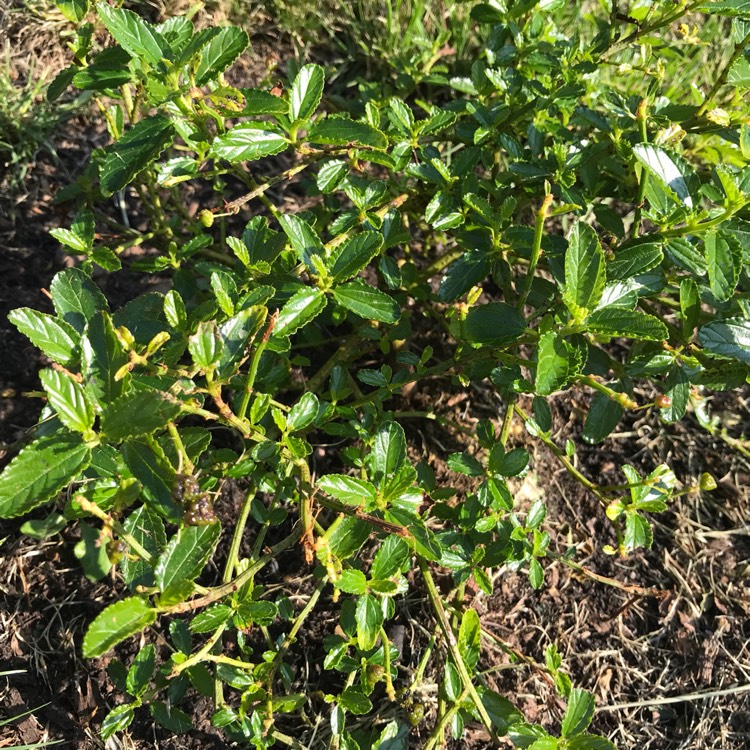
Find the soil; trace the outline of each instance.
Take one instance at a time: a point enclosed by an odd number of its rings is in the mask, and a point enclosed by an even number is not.
[[[513,489],[525,505],[542,496],[549,508],[547,525],[556,554],[575,547],[575,558],[587,571],[631,588],[630,592],[587,577],[557,561],[547,561],[545,586],[534,592],[523,572],[498,571],[491,597],[469,586],[465,603],[477,609],[496,640],[486,642],[479,666],[490,685],[518,705],[530,720],[557,729],[564,709],[543,669],[545,647],[555,642],[574,684],[594,692],[599,707],[590,729],[611,738],[619,748],[664,750],[741,749],[750,743],[750,461],[701,428],[692,415],[678,425],[664,425],[649,411],[626,415],[614,435],[597,447],[579,440],[587,395],[552,399],[556,441],[575,440],[578,469],[597,482],[622,483],[621,465],[629,462],[644,473],[667,461],[687,489],[707,470],[720,482],[715,493],[687,492],[656,518],[653,549],[623,558],[605,555],[601,548],[616,541],[599,501],[570,477],[551,453],[517,429],[510,440],[532,451],[531,471]],[[72,550],[79,532],[74,525],[52,540],[39,542],[19,534],[20,522],[2,522],[0,534],[0,673],[0,710],[5,717],[30,714],[0,728],[0,747],[57,739],[74,748],[209,750],[228,746],[211,724],[211,702],[195,694],[184,708],[194,717],[195,731],[178,736],[156,726],[144,708],[129,729],[104,745],[97,734],[103,717],[122,699],[106,673],[111,657],[86,661],[79,655],[86,624],[123,589],[114,576],[94,584],[84,578]],[[0,352],[0,456],[9,459],[37,419],[42,403],[28,393],[37,389],[42,358],[7,321],[8,310],[22,305],[52,311],[45,289],[64,261],[47,230],[61,222],[52,197],[84,164],[97,136],[86,120],[72,120],[56,136],[57,161],[44,153],[37,161],[24,198],[0,214]],[[427,460],[441,482],[465,492],[470,484],[445,466],[447,455],[461,449],[479,417],[499,418],[505,406],[481,383],[462,390],[446,379],[435,379],[410,392],[394,409],[434,409],[448,421],[443,425],[415,418],[404,421],[414,460]],[[333,608],[325,598],[289,654],[305,677],[315,710],[321,710],[323,638],[334,630]],[[424,627],[430,619],[415,575],[415,591],[399,605],[392,637],[404,643],[401,680],[415,668],[426,642]],[[315,585],[298,548],[281,557],[281,568],[268,568],[259,581],[271,585],[281,580],[304,601]],[[710,406],[737,439],[750,432],[749,390],[716,396]],[[215,507],[229,525],[242,502],[242,485],[226,484]],[[141,291],[135,279],[123,273],[105,289],[115,307]],[[429,735],[436,699],[433,676],[427,673],[424,692],[414,697],[427,707],[420,737]],[[478,750],[490,746],[486,733],[472,724],[452,747]],[[321,446],[316,455],[318,473],[336,470],[334,454]],[[140,644],[125,642],[116,652],[126,663]],[[659,590],[664,596],[640,596],[636,588]],[[386,715],[404,716],[401,706],[387,707]],[[147,636],[159,646],[162,633],[156,628]]]

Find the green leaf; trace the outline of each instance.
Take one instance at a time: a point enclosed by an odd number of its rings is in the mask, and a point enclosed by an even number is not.
[[[493,302],[471,308],[463,324],[463,337],[470,342],[487,345],[501,345],[510,343],[521,337],[527,331],[526,322],[522,315],[512,306],[502,302]]]
[[[573,688],[568,698],[568,703],[562,724],[562,735],[568,737],[582,734],[588,727],[593,717],[595,706],[593,696],[586,691],[578,688]]]
[[[101,190],[105,195],[109,195],[123,188],[135,179],[138,174],[150,165],[173,140],[175,131],[171,119],[164,115],[158,114],[139,121],[109,149],[100,169]]]
[[[668,151],[660,147],[645,143],[634,145],[633,154],[651,176],[655,178],[668,194],[689,210],[694,209],[694,202],[692,194],[697,177],[692,173],[688,172],[679,159]]]
[[[325,81],[324,70],[317,64],[308,64],[301,68],[292,85],[290,95],[290,118],[293,123],[309,119],[315,112],[321,100]]]
[[[172,53],[167,42],[153,26],[142,19],[132,11],[115,8],[101,1],[96,6],[97,13],[112,36],[131,56],[143,59],[152,65],[156,66],[165,58],[169,58]]]
[[[350,167],[348,163],[342,160],[331,160],[323,164],[319,169],[317,176],[317,185],[319,190],[325,194],[333,192],[338,187],[349,172]]]
[[[189,731],[192,727],[192,722],[190,717],[185,712],[171,704],[160,701],[149,702],[149,708],[151,715],[157,723],[171,732],[179,734]]]
[[[632,551],[640,547],[651,548],[653,541],[653,533],[650,524],[647,519],[635,511],[631,511],[626,514],[626,521],[623,542],[626,549]]]
[[[340,245],[337,249],[336,255],[330,261],[330,271],[336,282],[344,281],[354,276],[367,266],[380,250],[383,244],[383,237],[379,232],[365,231],[356,235]]]
[[[128,357],[116,335],[112,321],[108,313],[103,311],[98,313],[89,321],[81,341],[82,373],[86,389],[102,405],[109,403],[120,397],[129,380],[129,375],[118,380],[116,378],[117,373],[129,361]]]
[[[182,404],[175,398],[155,390],[148,389],[130,392],[105,406],[101,416],[101,429],[110,440],[118,441],[129,437],[147,434],[163,428],[181,412]]]
[[[551,331],[540,336],[538,346],[538,356],[535,385],[537,393],[541,395],[549,395],[565,386],[575,369],[575,354],[571,345],[556,333]]]
[[[347,687],[338,697],[338,704],[347,711],[355,715],[361,715],[369,713],[373,707],[372,703],[363,691],[361,687]]]
[[[605,259],[599,240],[594,230],[586,224],[578,222],[574,227],[569,238],[565,259],[565,287],[563,291],[563,300],[576,320],[583,320],[587,311],[595,309],[601,299],[605,283]]]
[[[622,406],[601,393],[596,393],[593,398],[584,425],[582,436],[584,441],[591,444],[601,443],[614,429],[625,411]]]
[[[587,322],[590,329],[599,333],[612,336],[620,336],[630,338],[660,341],[669,339],[668,330],[662,321],[655,317],[638,311],[621,308],[607,307],[592,313]]]
[[[544,569],[537,559],[532,557],[529,561],[529,581],[533,589],[538,590],[543,585],[544,579]]]
[[[223,341],[215,321],[201,321],[198,326],[196,333],[188,338],[188,348],[195,365],[204,371],[212,369],[219,361],[222,355],[223,347]]]
[[[698,338],[702,346],[708,351],[719,356],[737,360],[750,365],[750,321],[742,319],[728,319],[723,321],[714,321],[704,326],[699,330]]]
[[[386,580],[403,571],[408,564],[411,558],[411,551],[405,540],[395,535],[390,535],[385,540],[376,554],[370,572],[371,579]]]
[[[742,248],[734,236],[720,232],[712,231],[705,234],[704,241],[708,266],[708,274],[711,291],[716,299],[721,302],[728,300],[733,294],[737,284],[742,266]]]
[[[462,658],[467,668],[472,672],[477,665],[481,650],[481,633],[480,620],[476,611],[470,608],[464,611],[461,620],[458,637],[458,648]]]
[[[369,320],[375,320],[387,323],[395,323],[399,320],[401,311],[397,302],[387,294],[369,285],[361,279],[357,279],[334,289],[333,294],[335,300],[343,307],[363,318]]]
[[[63,365],[70,365],[75,363],[77,356],[78,335],[75,329],[69,324],[50,315],[28,308],[17,308],[9,313],[8,320],[38,348],[51,359]]]
[[[243,629],[248,629],[254,624],[265,626],[271,625],[278,615],[278,608],[273,602],[267,601],[254,601],[241,604],[235,616],[235,625]]]
[[[664,394],[671,399],[671,403],[669,407],[660,410],[661,417],[668,423],[675,422],[681,419],[685,415],[690,395],[690,381],[684,368],[680,365],[674,365],[670,370],[667,379],[665,383]]]
[[[166,544],[166,537],[164,524],[159,516],[146,505],[142,505],[127,517],[123,524],[125,531],[129,534],[154,557],[160,554]],[[154,579],[152,567],[146,561],[139,558],[132,559],[127,554],[120,563],[121,571],[125,582],[133,591],[137,585],[154,586]]]
[[[377,485],[381,486],[400,469],[406,460],[406,439],[404,429],[396,422],[390,421],[384,423],[378,430],[373,440],[372,455],[373,477]]]
[[[83,470],[88,466],[90,459],[90,450],[78,434],[62,432],[45,436],[33,442],[21,451],[5,468],[0,476],[0,518],[8,518],[22,515],[51,499]]]
[[[83,333],[86,325],[99,311],[108,310],[108,303],[97,285],[84,272],[77,268],[69,268],[57,273],[51,283],[50,290],[54,307],[58,316],[75,329],[79,334]]]
[[[229,26],[220,29],[200,51],[200,60],[195,73],[195,82],[197,86],[203,86],[216,78],[230,66],[234,61],[245,49],[249,42],[248,35],[240,28]]]
[[[286,336],[291,335],[299,329],[312,321],[326,307],[326,298],[321,290],[308,287],[304,287],[299,290],[285,303],[278,316],[274,330],[274,336]]]
[[[287,429],[291,432],[302,430],[310,426],[317,418],[320,406],[317,396],[313,393],[308,391],[304,393],[297,403],[293,406],[287,416]]]
[[[326,145],[360,145],[369,146],[376,149],[385,149],[388,144],[388,139],[382,132],[365,123],[354,121],[343,116],[329,116],[316,122],[308,134],[307,140],[311,143]]]
[[[67,519],[60,513],[54,512],[42,519],[32,519],[23,523],[20,529],[21,533],[34,539],[43,540],[52,537],[61,531],[67,524]]]
[[[199,575],[210,558],[218,542],[221,531],[219,522],[202,526],[187,526],[181,527],[177,534],[171,539],[158,561],[155,568],[155,576],[156,584],[162,592],[170,591],[183,582],[191,581]]]
[[[235,367],[243,359],[248,344],[253,336],[259,331],[267,316],[267,308],[263,306],[253,306],[244,309],[226,321],[218,328],[223,343],[221,356],[217,366],[217,376],[223,380],[233,374]]]
[[[699,321],[701,309],[701,304],[700,295],[697,284],[693,279],[688,277],[682,280],[680,284],[680,307],[682,319],[682,333],[684,338],[688,341],[692,338],[694,330]]]
[[[589,734],[571,737],[567,739],[567,750],[617,750],[615,745],[609,740],[603,737]]]
[[[117,732],[122,731],[130,725],[134,717],[134,711],[135,707],[133,703],[128,703],[117,706],[109,712],[103,721],[100,729],[100,733],[103,740],[107,740]]]
[[[312,227],[303,219],[295,215],[284,215],[278,218],[280,223],[300,261],[306,265],[309,271],[317,275],[317,271],[312,261],[312,256],[323,256],[325,251],[322,241]]]
[[[80,525],[81,539],[74,547],[74,555],[81,563],[85,577],[92,582],[100,580],[108,574],[112,566],[108,556],[105,541],[100,530],[82,521]]]
[[[285,98],[280,96],[276,96],[270,92],[257,89],[245,88],[238,89],[246,101],[240,114],[247,116],[270,115],[287,115],[289,110],[289,105]]]
[[[378,599],[371,594],[367,594],[358,598],[355,613],[355,618],[357,626],[357,635],[358,645],[361,650],[366,651],[374,648],[379,636],[379,632],[384,620],[382,607]]]
[[[241,123],[222,135],[215,138],[212,144],[210,156],[216,159],[223,159],[232,163],[237,162],[253,161],[268,156],[280,153],[288,147],[289,141],[283,133],[275,130],[259,127],[259,123]]]
[[[141,631],[155,622],[157,618],[157,611],[148,605],[147,601],[139,597],[131,597],[110,605],[101,612],[90,625],[84,638],[83,645],[83,657],[88,658],[96,658],[103,655],[116,645],[131,636]]]
[[[55,4],[68,21],[75,23],[80,22],[86,15],[88,11],[88,0],[55,0]]]
[[[355,506],[361,506],[374,503],[377,496],[377,491],[374,485],[370,482],[345,475],[337,474],[328,474],[318,480],[317,487],[328,494],[344,503]]]
[[[85,432],[92,429],[95,417],[94,409],[83,388],[71,375],[52,369],[46,369],[39,373],[40,379],[47,394],[50,405],[54,408],[63,424],[70,429],[79,432]]]
[[[607,262],[606,269],[607,279],[611,281],[618,280],[625,280],[647,272],[659,265],[663,259],[663,252],[659,243],[642,243],[626,247],[617,252],[613,260]]]
[[[438,295],[443,302],[453,302],[469,291],[472,287],[483,281],[489,273],[490,267],[489,257],[485,251],[471,251],[466,253],[448,268],[440,284]]]
[[[155,647],[151,644],[146,644],[137,654],[128,672],[126,683],[128,693],[136,698],[144,692],[153,676],[156,663],[156,656]]]
[[[362,595],[366,593],[367,587],[367,580],[365,576],[361,571],[354,569],[346,569],[342,571],[340,579],[335,582],[336,587],[347,593],[357,595]]]
[[[214,604],[194,617],[190,624],[190,628],[191,632],[200,634],[214,631],[229,620],[233,616],[234,612],[233,608],[224,604]]]
[[[697,11],[726,16],[742,17],[743,16],[750,16],[750,0],[719,0],[716,2],[708,2],[699,7]]]

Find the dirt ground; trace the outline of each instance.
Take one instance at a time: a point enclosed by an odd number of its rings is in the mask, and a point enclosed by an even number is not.
[[[550,453],[518,432],[510,438],[532,450],[532,470],[514,489],[524,503],[543,496],[549,507],[547,526],[556,553],[575,546],[576,560],[592,572],[628,585],[663,591],[662,597],[640,597],[587,578],[559,563],[547,561],[545,587],[534,592],[525,575],[499,571],[491,598],[470,589],[470,602],[497,640],[485,642],[480,666],[488,683],[518,705],[529,719],[553,728],[560,725],[561,705],[537,663],[544,663],[544,647],[555,641],[575,685],[594,691],[598,707],[591,730],[610,737],[621,750],[738,750],[750,746],[750,452],[731,449],[724,440],[707,434],[691,415],[678,425],[664,425],[645,412],[624,419],[613,436],[599,446],[585,446],[579,439],[587,396],[581,393],[578,402],[560,399],[553,402],[557,442],[571,436],[579,444],[579,469],[597,482],[621,483],[623,462],[647,472],[666,460],[686,488],[695,484],[702,471],[710,471],[720,483],[715,493],[687,493],[656,518],[654,547],[624,560],[602,554],[601,545],[613,542],[611,527],[595,497],[573,482]],[[20,523],[0,524],[0,672],[13,671],[0,679],[0,719],[31,711],[26,717],[0,728],[0,748],[52,739],[83,750],[105,747],[97,733],[104,715],[121,700],[106,674],[107,659],[83,660],[79,652],[85,627],[120,588],[113,578],[94,584],[86,581],[72,552],[78,531],[74,526],[50,541],[38,542],[18,534]],[[44,291],[63,260],[47,230],[62,220],[51,198],[83,166],[94,142],[88,121],[73,119],[54,138],[58,162],[42,153],[29,178],[26,194],[0,205],[0,461],[7,461],[37,418],[42,402],[25,394],[38,388],[39,355],[7,321],[8,310],[24,305],[51,311]],[[191,706],[197,729],[188,736],[175,736],[157,727],[142,710],[129,730],[106,744],[107,749],[209,750],[228,746],[210,725],[211,707],[197,697]],[[471,430],[476,419],[498,415],[500,402],[480,385],[459,393],[446,381],[435,381],[409,396],[412,410],[422,403]],[[460,434],[423,421],[411,420],[405,425],[416,457],[421,453],[444,481],[457,487],[462,479],[445,468],[447,454],[462,447]],[[333,629],[324,607],[291,653],[308,670],[315,689],[324,635]],[[736,394],[716,396],[711,405],[736,440],[750,433],[750,389]],[[427,616],[417,595],[400,604],[396,622],[404,626],[405,664],[414,666],[425,641],[418,624]],[[137,292],[125,276],[108,282],[107,295],[121,304]],[[227,487],[216,509],[230,519],[241,500],[240,490]],[[476,750],[490,746],[484,733],[472,727],[454,747]],[[290,576],[301,568],[300,549],[285,558],[287,570],[268,571],[269,579]],[[429,709],[420,734],[427,737],[435,695],[428,690],[419,697]],[[300,593],[309,590],[310,577],[292,580]],[[125,643],[117,653],[132,656],[134,645]],[[525,662],[510,655],[523,653]]]

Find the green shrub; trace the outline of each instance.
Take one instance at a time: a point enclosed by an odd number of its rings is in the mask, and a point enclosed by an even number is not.
[[[430,78],[431,101],[385,97],[372,87],[359,119],[325,111],[325,71],[314,63],[291,71],[287,92],[231,88],[222,75],[249,43],[245,31],[230,26],[197,32],[183,17],[153,27],[131,12],[100,3],[95,12],[117,44],[92,53],[92,24],[81,23],[74,62],[54,84],[53,95],[71,85],[97,93],[112,139],[64,196],[81,202],[71,226],[52,233],[81,263],[58,274],[50,286],[56,316],[21,307],[10,319],[52,362],[39,375],[48,400],[31,441],[0,475],[0,516],[15,517],[56,501],[52,515],[27,521],[24,530],[43,537],[78,519],[82,538],[76,550],[88,578],[102,578],[116,564],[127,593],[93,620],[83,642],[83,656],[95,658],[152,625],[161,628],[170,645],[143,647],[129,668],[113,659],[111,679],[129,698],[104,719],[104,737],[126,727],[142,706],[171,731],[188,731],[191,719],[178,705],[190,687],[214,699],[214,724],[255,747],[298,743],[309,710],[331,718],[317,739],[338,748],[407,748],[420,738],[432,749],[473,720],[522,748],[608,748],[611,742],[586,733],[593,714],[593,697],[572,686],[552,645],[545,668],[567,703],[558,739],[526,720],[510,701],[488,687],[477,669],[487,631],[463,598],[467,581],[489,595],[498,570],[527,570],[532,587],[542,587],[547,558],[581,569],[572,556],[551,550],[543,500],[526,508],[513,500],[514,479],[528,470],[530,454],[511,437],[518,423],[599,499],[615,533],[593,543],[623,556],[653,544],[649,517],[685,491],[665,464],[644,475],[624,464],[622,485],[602,487],[578,471],[573,440],[559,444],[548,399],[560,391],[593,393],[582,440],[602,442],[627,410],[654,409],[665,423],[677,421],[709,391],[737,388],[747,380],[750,351],[747,262],[750,249],[750,126],[741,88],[748,86],[748,3],[653,3],[641,18],[592,11],[558,28],[562,2],[508,2],[472,8],[483,50],[466,79]],[[475,421],[467,450],[444,458],[474,489],[463,494],[439,483],[427,462],[415,462],[406,418],[446,419],[436,412],[399,411],[405,387],[425,387],[439,375],[442,389],[460,390],[481,382],[498,396],[498,418]],[[673,30],[693,10],[730,18],[733,43],[703,100],[664,96],[674,52]],[[413,601],[427,598],[436,625],[416,672],[406,679],[387,627],[413,581]],[[338,612],[324,643],[325,694],[310,693],[288,652],[322,602]],[[171,279],[170,292],[146,292],[114,312],[90,276],[95,265],[114,273],[123,266]],[[314,569],[314,587],[299,610],[283,577],[269,588],[256,583],[260,571],[287,555]],[[441,676],[436,722],[425,728],[417,691],[432,661]],[[118,224],[107,205],[115,194],[139,197],[143,227]],[[246,490],[240,513],[221,527],[221,487],[230,479]],[[87,11],[85,0],[65,0],[60,7],[82,23]],[[329,445],[322,474],[314,474],[314,449]],[[655,394],[647,404],[635,398],[635,382]],[[196,216],[187,211],[188,195],[201,202]],[[220,580],[204,572],[222,562]],[[288,210],[291,195],[307,209]],[[451,579],[441,592],[434,575]]]

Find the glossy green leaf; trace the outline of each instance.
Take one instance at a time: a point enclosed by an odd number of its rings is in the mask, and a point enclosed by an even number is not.
[[[68,21],[75,23],[80,22],[87,14],[89,5],[87,0],[55,0],[55,4]]]
[[[383,424],[377,431],[373,442],[372,454],[373,477],[376,484],[380,486],[400,469],[406,460],[406,437],[402,426],[396,422],[389,421]]]
[[[697,11],[725,16],[750,16],[750,0],[718,0],[715,2],[707,2],[699,7]]]
[[[607,280],[625,280],[649,271],[659,265],[663,259],[663,252],[659,243],[642,243],[626,247],[616,253],[614,259],[607,262],[606,270]]]
[[[22,515],[51,499],[74,479],[87,467],[91,456],[90,450],[78,434],[63,432],[45,436],[33,442],[21,451],[4,469],[0,475],[0,517],[7,518]]]
[[[750,321],[742,319],[729,319],[721,321],[714,321],[704,326],[699,330],[698,338],[702,346],[708,351],[719,356],[737,360],[750,364]]]
[[[376,149],[386,149],[388,142],[386,136],[380,131],[365,123],[354,121],[343,116],[329,116],[316,122],[309,132],[307,139],[310,143],[325,145],[336,145],[369,146]]]
[[[218,542],[221,531],[219,522],[202,526],[183,526],[171,540],[157,562],[155,569],[155,576],[156,584],[162,592],[169,591],[184,582],[193,580],[200,574],[213,552]]]
[[[484,280],[488,275],[490,268],[490,261],[486,252],[480,251],[472,251],[466,253],[448,268],[440,284],[438,295],[444,302],[453,302],[468,292],[471,288]]]
[[[645,143],[635,145],[632,152],[636,158],[653,178],[654,177],[667,192],[671,196],[689,210],[694,207],[694,200],[692,194],[695,181],[695,175],[687,171],[677,157],[661,147]]]
[[[294,405],[289,412],[287,416],[287,429],[291,432],[303,430],[310,426],[317,418],[320,406],[318,398],[314,393],[308,391],[302,395],[300,399]]]
[[[680,284],[680,308],[682,320],[682,333],[686,340],[691,340],[695,328],[698,324],[701,310],[701,303],[699,291],[696,282],[691,278],[684,278]]]
[[[364,651],[374,648],[381,632],[379,632],[384,620],[382,608],[378,599],[374,596],[370,594],[365,594],[357,600],[355,616],[357,627],[357,640],[360,649]]]
[[[585,317],[585,312],[596,308],[602,296],[605,282],[605,261],[603,252],[596,233],[589,225],[579,222],[574,226],[568,241],[568,247],[565,257],[565,287],[563,291],[563,299],[576,320]]]
[[[561,729],[563,736],[568,737],[582,734],[588,727],[593,717],[595,706],[593,696],[586,691],[578,688],[573,688],[568,698],[568,703],[563,720]]]
[[[711,231],[705,235],[704,240],[710,288],[715,298],[721,302],[728,300],[733,294],[738,281],[742,265],[742,250],[737,240],[732,235],[721,232]]]
[[[71,430],[85,433],[93,427],[95,415],[93,406],[83,388],[70,374],[51,369],[45,369],[39,373],[41,382],[47,394],[49,403],[55,410],[62,423]]]
[[[512,306],[502,302],[492,302],[471,308],[463,324],[463,337],[471,343],[490,345],[501,345],[510,343],[521,337],[527,331],[526,322],[522,315]]]
[[[361,506],[374,503],[377,496],[377,491],[374,485],[370,482],[345,475],[337,474],[328,474],[319,479],[317,485],[319,489],[344,503],[355,506]]]
[[[221,360],[223,349],[223,341],[218,327],[214,321],[202,322],[198,326],[196,333],[188,338],[188,348],[195,365],[204,371],[212,368]]]
[[[664,385],[664,394],[670,398],[671,402],[667,408],[660,409],[661,416],[665,421],[670,423],[682,419],[686,412],[690,395],[690,381],[688,376],[683,367],[679,365],[674,365],[670,370]]]
[[[53,304],[58,316],[75,329],[79,334],[83,332],[87,322],[91,320],[98,311],[109,309],[106,299],[96,284],[84,272],[77,268],[69,268],[56,274],[50,286]]]
[[[590,329],[602,334],[638,339],[654,340],[658,341],[668,339],[668,330],[662,321],[652,315],[622,308],[607,307],[597,311],[588,318],[588,325]]]
[[[370,573],[372,579],[384,580],[389,579],[406,568],[411,558],[411,551],[405,540],[395,535],[390,535],[384,541],[374,558]]]
[[[367,266],[380,250],[383,244],[383,237],[379,232],[366,231],[360,233],[349,239],[338,247],[330,262],[330,271],[336,282],[344,281],[354,276]]]
[[[148,389],[130,392],[111,402],[104,407],[101,417],[101,429],[110,440],[121,440],[129,437],[147,434],[163,428],[182,411],[182,404],[175,398],[155,390]]]
[[[236,27],[228,26],[220,29],[200,51],[200,60],[195,73],[195,82],[197,86],[203,86],[216,78],[227,69],[246,48],[249,41],[246,32]]]
[[[38,348],[51,359],[63,365],[70,365],[75,363],[77,356],[78,335],[75,329],[69,324],[50,315],[28,308],[17,308],[9,313],[8,320]]]
[[[98,313],[89,321],[81,341],[82,373],[86,389],[101,405],[109,403],[121,396],[129,380],[129,375],[117,378],[118,373],[129,361],[128,357],[116,335],[111,317],[104,311]]]
[[[224,379],[230,375],[245,355],[247,347],[252,339],[259,331],[267,317],[267,308],[259,305],[245,308],[219,326],[219,331],[222,341],[222,351],[217,367],[217,377]]]
[[[166,535],[163,521],[154,511],[144,504],[134,510],[125,520],[123,524],[125,531],[129,534],[150,554],[155,557],[159,555],[166,545]],[[125,582],[133,591],[137,585],[154,586],[153,568],[147,562],[134,555],[132,560],[129,555],[125,555],[120,564],[120,569]]]
[[[233,127],[226,133],[214,139],[211,149],[211,156],[216,159],[223,159],[232,163],[251,161],[279,153],[288,147],[289,141],[283,133],[275,130],[259,127],[258,123],[242,123]]]
[[[280,223],[300,261],[306,265],[309,271],[317,275],[317,271],[312,261],[312,256],[323,256],[325,251],[322,241],[312,227],[303,219],[295,215],[284,215],[279,218]]]
[[[602,442],[612,432],[619,422],[624,412],[622,406],[601,393],[596,393],[593,398],[584,425],[582,436],[585,442],[595,444]]]
[[[83,657],[88,658],[96,658],[103,655],[116,645],[129,637],[138,633],[156,621],[158,613],[141,597],[132,597],[114,603],[105,608],[95,619],[88,628],[83,643]]]
[[[25,522],[20,529],[21,533],[34,539],[43,540],[54,536],[62,530],[67,524],[67,519],[60,513],[54,512],[42,519],[32,519]]]
[[[279,313],[274,330],[274,336],[280,336],[291,335],[299,329],[312,321],[326,307],[326,299],[322,291],[308,287],[304,287],[299,290],[288,300]]]
[[[469,608],[462,613],[460,624],[458,638],[458,648],[462,658],[466,666],[471,673],[474,670],[478,662],[481,650],[481,630],[479,617],[476,610]]]
[[[334,289],[333,295],[336,302],[360,317],[370,320],[375,320],[387,323],[395,323],[400,319],[401,310],[397,302],[387,294],[369,285],[363,280],[357,279]]]
[[[569,343],[555,332],[549,332],[540,336],[538,346],[538,356],[535,385],[537,393],[541,395],[548,395],[564,387],[575,368],[575,355]]]
[[[372,710],[373,706],[372,702],[363,691],[361,687],[346,687],[338,697],[338,704],[350,713],[356,715],[363,715],[368,713]]]
[[[172,142],[175,132],[171,119],[165,115],[157,114],[140,120],[113,145],[108,149],[106,157],[100,167],[101,190],[105,195],[109,195],[123,188],[131,182],[161,154]]]
[[[603,737],[595,735],[582,734],[567,738],[567,750],[616,750],[616,746],[609,740]]]
[[[156,66],[165,58],[169,58],[172,53],[167,42],[155,28],[132,11],[115,8],[104,2],[99,2],[96,6],[97,13],[112,36],[131,56],[143,59],[152,65]]]
[[[75,556],[79,561],[83,570],[85,577],[92,582],[100,580],[108,574],[112,566],[107,553],[106,543],[107,537],[102,538],[102,531],[82,521],[80,525],[81,539],[75,546],[73,551]]]
[[[149,710],[152,716],[158,724],[173,733],[181,734],[189,731],[193,725],[190,716],[179,708],[171,704],[160,701],[149,702]]]
[[[290,117],[293,123],[308,120],[315,112],[322,97],[325,80],[323,68],[315,64],[308,64],[301,68],[292,85],[290,95]]]
[[[132,722],[135,715],[135,705],[131,703],[125,703],[117,706],[109,712],[103,721],[100,730],[101,738],[106,741],[116,733],[126,729]]]
[[[153,676],[156,664],[156,654],[154,644],[146,644],[137,654],[128,672],[126,684],[128,693],[136,698],[144,692]]]

